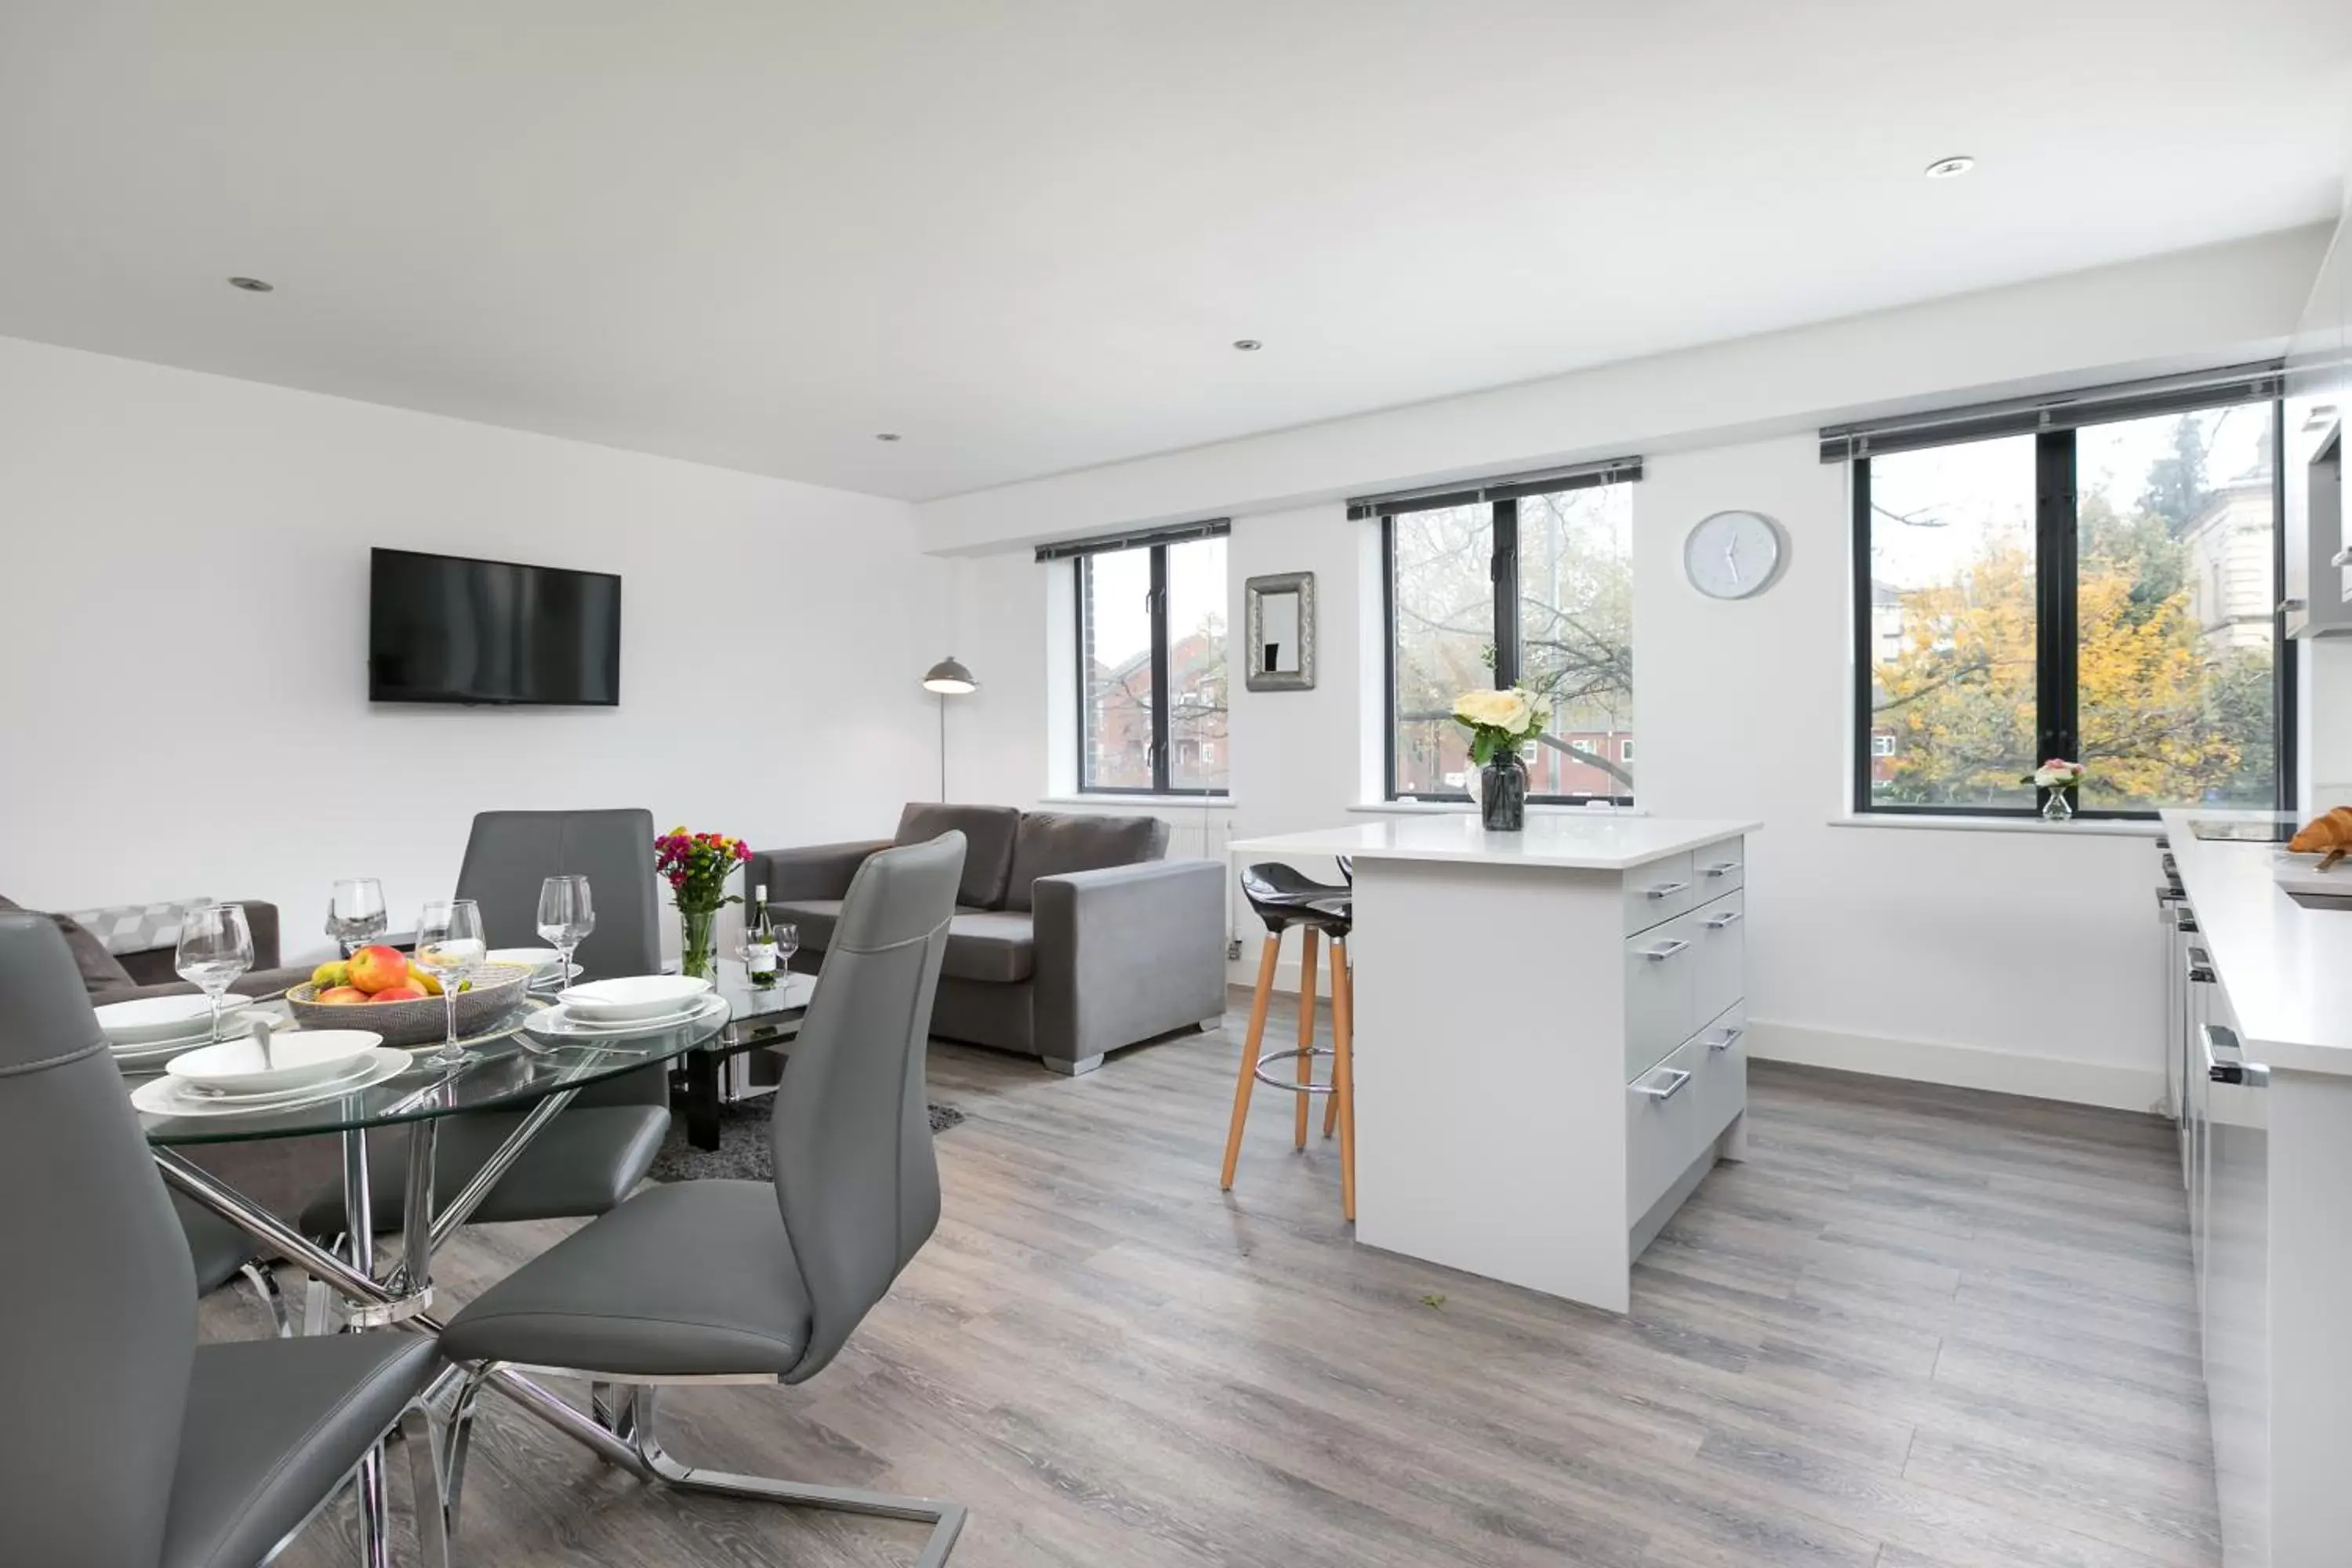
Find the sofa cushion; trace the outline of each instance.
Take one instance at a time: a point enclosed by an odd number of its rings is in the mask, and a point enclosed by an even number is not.
[[[1022,816],[1013,859],[1011,883],[1002,908],[1026,912],[1032,908],[1031,888],[1037,878],[1156,860],[1164,857],[1169,838],[1169,826],[1158,817],[1038,813]]]
[[[951,920],[941,967],[942,976],[986,983],[1017,984],[1030,980],[1034,969],[1034,926],[1029,915],[1006,911],[958,912]]]
[[[58,926],[74,957],[85,990],[94,996],[115,992],[127,992],[138,984],[118,958],[86,927],[68,914],[48,913],[45,916]],[[22,907],[4,897],[0,897],[0,910],[17,910]]]
[[[919,803],[906,805],[893,843],[901,846],[928,842],[950,830],[961,830],[968,841],[957,902],[984,909],[1003,909],[1008,880],[1014,857],[1014,842],[1023,819],[1017,808]]]

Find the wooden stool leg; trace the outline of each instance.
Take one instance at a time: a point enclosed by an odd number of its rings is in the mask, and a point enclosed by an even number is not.
[[[1297,1080],[1303,1087],[1313,1083],[1314,1059],[1309,1049],[1314,1042],[1318,984],[1317,963],[1318,931],[1311,925],[1304,928],[1300,993],[1298,1042],[1303,1053],[1297,1058]],[[1296,1096],[1295,1126],[1295,1147],[1302,1152],[1307,1143],[1311,1097],[1303,1093]]]
[[[1265,942],[1248,1026],[1242,1051],[1239,1078],[1221,1177],[1221,1190],[1230,1190],[1234,1184],[1239,1152],[1255,1081],[1254,1072],[1271,1002],[1280,948],[1280,935],[1269,932]]]
[[[1338,1121],[1341,1099],[1339,1089],[1338,1059],[1338,1032],[1341,1016],[1340,1001],[1344,986],[1351,983],[1344,939],[1334,939],[1330,945],[1333,1025],[1335,1033],[1334,1061],[1331,1079],[1332,1092],[1325,1097],[1322,1135],[1327,1139],[1332,1138]]]
[[[1351,1223],[1355,1218],[1356,1142],[1353,1096],[1352,1023],[1353,1019],[1352,976],[1344,941],[1335,940],[1332,944],[1332,968],[1334,1055],[1332,1102],[1339,1118],[1342,1208],[1344,1217]]]

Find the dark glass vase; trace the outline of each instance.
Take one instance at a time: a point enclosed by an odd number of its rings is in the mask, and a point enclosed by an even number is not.
[[[1480,804],[1483,826],[1488,831],[1515,832],[1523,830],[1528,786],[1528,775],[1525,763],[1517,752],[1497,752],[1484,767],[1481,779]]]

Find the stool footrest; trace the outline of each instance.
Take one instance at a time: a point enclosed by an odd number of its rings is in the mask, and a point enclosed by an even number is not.
[[[1303,1057],[1333,1056],[1333,1047],[1317,1047],[1291,1048],[1266,1053],[1258,1058],[1253,1068],[1253,1078],[1269,1087],[1306,1095],[1327,1095],[1335,1091],[1331,1083],[1302,1083],[1291,1079],[1278,1079],[1269,1074],[1268,1066],[1273,1063],[1294,1061]]]

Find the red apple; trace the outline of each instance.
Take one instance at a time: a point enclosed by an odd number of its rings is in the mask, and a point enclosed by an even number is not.
[[[402,984],[385,987],[367,998],[371,1003],[382,1003],[425,1000],[427,994],[423,989],[411,984]]]
[[[352,986],[336,986],[317,993],[314,1000],[320,1004],[331,1005],[346,1005],[364,1003],[370,999],[368,994]]]
[[[373,994],[405,984],[408,978],[408,960],[397,950],[383,944],[365,946],[352,955],[349,964],[350,984],[362,992]]]

